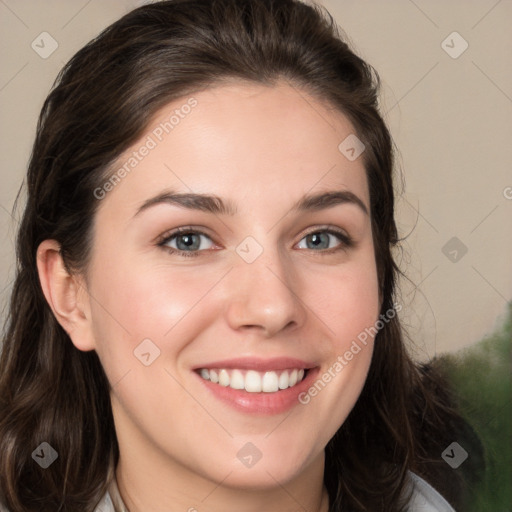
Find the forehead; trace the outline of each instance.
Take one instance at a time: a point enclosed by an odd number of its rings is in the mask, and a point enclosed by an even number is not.
[[[124,214],[136,210],[142,201],[166,188],[182,192],[211,193],[233,200],[241,208],[250,211],[276,204],[286,204],[307,193],[335,189],[355,192],[368,206],[369,202],[365,171],[361,157],[350,161],[339,148],[340,143],[355,133],[352,124],[340,111],[310,96],[304,91],[282,81],[273,87],[248,83],[235,83],[220,85],[176,100],[158,111],[139,140],[112,165],[113,180],[101,207]]]

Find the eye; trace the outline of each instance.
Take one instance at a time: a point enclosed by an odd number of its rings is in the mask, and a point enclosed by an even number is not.
[[[214,244],[210,237],[204,233],[195,229],[183,228],[178,228],[172,232],[164,235],[164,237],[158,244],[158,246],[165,248],[171,253],[179,253],[184,256],[197,256],[200,251],[204,250],[211,249]]]
[[[298,248],[305,249],[311,249],[315,250],[318,249],[330,252],[345,249],[352,246],[352,241],[349,236],[344,233],[343,232],[331,229],[324,229],[315,231],[308,234],[298,243]],[[330,244],[336,244],[334,247]],[[332,248],[334,250],[327,251]]]

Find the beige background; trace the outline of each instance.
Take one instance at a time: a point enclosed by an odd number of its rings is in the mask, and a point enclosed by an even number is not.
[[[382,110],[400,151],[399,164],[405,179],[405,192],[399,199],[399,227],[402,235],[409,234],[398,261],[410,280],[402,283],[404,318],[418,358],[433,356],[437,352],[453,351],[476,341],[500,323],[512,294],[512,103],[512,2],[508,0],[450,0],[324,0],[323,4],[331,11],[359,54],[377,69],[383,81]],[[0,0],[1,73],[0,84],[1,131],[0,136],[0,302],[6,305],[14,270],[13,243],[16,221],[11,215],[14,199],[24,176],[40,108],[59,69],[83,45],[107,25],[132,8],[145,2],[125,0],[31,0]],[[30,46],[42,32],[48,32],[58,43],[58,49],[44,60]],[[443,253],[443,247],[454,236],[468,248],[465,255],[455,246],[444,250],[453,261]],[[467,42],[468,48],[459,55]]]

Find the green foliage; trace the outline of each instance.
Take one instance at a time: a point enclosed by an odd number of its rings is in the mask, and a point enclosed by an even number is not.
[[[481,482],[471,490],[471,501],[467,506],[467,512],[510,512],[512,508],[512,392],[511,365],[512,337],[512,304],[510,304],[507,319],[502,328],[473,346],[455,353],[440,356],[437,362],[453,388],[459,400],[460,411],[473,428],[483,444],[485,460],[485,468]],[[468,448],[469,458],[472,451]]]

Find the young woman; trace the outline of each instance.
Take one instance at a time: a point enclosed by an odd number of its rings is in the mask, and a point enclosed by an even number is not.
[[[294,0],[171,0],[141,7],[121,18],[75,55],[64,68],[43,107],[27,176],[28,198],[17,241],[18,266],[0,365],[0,502],[7,511],[286,511],[451,511],[458,506],[460,483],[440,454],[453,440],[459,420],[435,374],[413,364],[403,346],[394,289],[397,271],[391,252],[398,242],[394,217],[392,140],[377,108],[378,78],[374,70],[351,51],[326,12]]]

